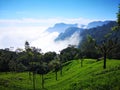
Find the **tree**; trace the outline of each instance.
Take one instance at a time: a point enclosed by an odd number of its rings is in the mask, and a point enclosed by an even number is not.
[[[31,47],[30,50],[30,55],[32,56],[31,59],[32,57],[30,64],[31,62],[31,67],[30,65],[31,69],[31,70],[33,74],[33,87],[35,90],[35,75],[36,73],[41,74],[41,78],[42,82],[41,80],[42,84],[41,86],[42,86],[43,89],[44,87],[44,82],[45,84],[44,80],[45,82],[44,78],[44,74],[48,73],[47,72],[47,63],[43,62],[43,55],[40,53],[41,51],[42,50],[34,47]]]
[[[44,85],[45,84],[44,75],[45,74],[47,73],[47,63],[46,63],[42,61],[38,64],[37,73],[40,74],[41,74],[41,84],[42,88],[45,88]]]
[[[62,64],[62,60],[60,60],[60,74],[62,77],[63,71],[62,68],[63,70]]]
[[[56,56],[55,59],[51,61],[49,65],[54,69],[56,80],[58,80],[57,73],[60,68],[60,62],[57,58],[56,60]]]
[[[109,33],[108,33],[105,35],[103,40],[99,43],[96,42],[95,44],[96,48],[100,51],[103,56],[104,60],[104,63],[103,68],[106,69],[106,61],[107,55],[115,49],[117,48],[115,47],[119,47],[118,41],[119,42],[120,41],[116,34],[117,34],[117,33],[119,30],[120,32],[120,7],[119,5],[119,10],[117,14],[117,21],[118,25],[112,28],[113,30],[117,31],[117,32],[113,32],[112,31]],[[92,39],[91,39],[92,41],[89,42],[95,41]]]
[[[96,48],[101,52],[104,58],[104,63],[103,68],[106,69],[106,59],[108,54],[114,49],[115,49],[115,48],[117,44],[117,38],[116,40],[112,39],[107,39],[103,41],[102,40],[101,44],[96,44]]]
[[[60,74],[62,77],[62,59],[61,59],[59,54],[57,54],[55,58],[55,60],[58,60],[59,62]]]
[[[56,55],[56,52],[46,52],[44,55],[44,59],[43,57],[45,63],[46,61],[48,63],[53,60]]]
[[[78,49],[74,46],[73,45],[69,45],[67,48],[63,49],[60,53],[60,57],[62,61],[62,62],[66,62],[66,61],[75,59],[76,54],[78,53]]]
[[[15,69],[14,65],[15,67],[15,64],[11,64],[11,69],[9,65],[9,64],[13,62],[14,61],[15,63],[16,57],[16,53],[5,49],[6,50],[0,50],[0,71],[6,72],[12,70],[13,70],[13,66],[14,68]]]
[[[41,49],[35,48],[36,47],[31,47],[29,53],[31,57],[32,58],[30,64],[31,62],[31,67],[30,65],[33,76],[33,89],[35,90],[35,78],[37,71],[39,68],[39,62],[38,62]]]
[[[29,42],[27,40],[25,43],[25,49],[26,51],[30,49]]]
[[[31,49],[30,45],[28,41],[25,42],[25,46],[26,58],[28,59],[29,63],[28,68],[29,74],[29,78],[31,81],[31,74],[32,76],[31,71],[33,73],[33,77],[34,78],[34,77],[33,64],[33,56],[32,47]],[[33,79],[33,84],[34,83],[34,79]],[[34,85],[32,86],[35,87]]]
[[[91,35],[87,35],[87,36],[86,40],[82,43],[81,47],[81,51],[82,55],[81,54],[82,57],[79,58],[83,58],[84,55],[84,57],[89,58],[97,58],[99,56],[98,52],[95,47],[95,41],[92,37]]]
[[[31,73],[32,71],[32,75],[33,79],[32,77],[33,85],[33,90],[35,90],[35,77],[36,69],[35,71],[36,67],[34,61],[34,57],[35,55],[34,54],[36,49],[35,48],[31,48],[28,41],[26,41],[25,44],[25,49],[27,54],[27,58],[29,61],[29,77],[31,81]]]
[[[8,65],[9,65],[10,72],[11,71],[17,71],[17,63],[13,60],[11,60]]]

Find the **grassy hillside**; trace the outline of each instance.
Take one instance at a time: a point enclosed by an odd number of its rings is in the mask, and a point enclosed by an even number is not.
[[[58,72],[58,79],[56,82],[55,77],[55,73],[53,72],[51,72],[47,74],[44,76],[45,80],[45,90],[120,90],[120,60],[107,60],[107,69],[104,70],[103,67],[103,61],[96,62],[95,60],[87,59],[86,58],[83,62],[83,67],[81,67],[80,62],[80,60],[75,60],[64,63],[63,71],[63,75],[61,76],[60,77],[60,72]],[[32,80],[29,80],[29,77],[27,72],[23,73],[0,73],[0,90],[33,90],[32,84]],[[40,75],[36,75],[36,90],[41,90],[41,77]]]

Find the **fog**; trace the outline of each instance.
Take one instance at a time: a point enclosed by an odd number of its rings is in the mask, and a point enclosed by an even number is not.
[[[13,47],[14,47],[14,50],[18,48],[20,48],[24,49],[24,45],[25,41],[27,41],[31,44],[29,45],[39,48],[43,49],[42,50],[42,52],[53,51],[59,52],[61,50],[67,47],[69,44],[74,45],[78,45],[78,44],[80,40],[78,33],[76,33],[69,38],[68,38],[63,41],[59,41],[55,42],[54,39],[60,34],[56,31],[55,31],[51,33],[47,31],[46,32],[47,28],[54,26],[54,24],[64,22],[62,23],[73,24],[77,23],[79,26],[84,24],[85,25],[94,20],[85,19],[81,18],[70,18],[72,19],[66,18],[58,18],[40,19],[36,19],[30,18],[32,19],[26,18],[22,18],[24,19],[0,19],[0,49],[8,48]]]
[[[42,49],[43,52],[54,51],[58,53],[63,49],[67,47],[69,46],[67,45],[78,45],[80,40],[79,35],[79,33],[74,33],[71,37],[64,39],[66,40],[57,41],[53,41],[57,38],[58,34],[57,32],[49,33],[50,32],[45,32],[43,36],[42,34],[37,40],[33,41],[31,45],[35,46]]]

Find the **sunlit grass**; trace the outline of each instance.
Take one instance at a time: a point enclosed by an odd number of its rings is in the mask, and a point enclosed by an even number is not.
[[[97,90],[95,89],[102,90],[119,90],[120,86],[120,60],[107,60],[107,69],[103,69],[103,61],[96,62],[98,61],[91,59],[85,59],[83,62],[83,67],[80,66],[81,62],[82,61],[78,60],[69,61],[63,64],[63,74],[61,77],[60,72],[59,70],[58,75],[58,79],[56,82],[55,77],[55,73],[52,71],[44,76],[45,82],[45,89],[48,90],[78,90],[82,89],[87,90]],[[32,84],[32,80],[29,80],[28,72],[20,73],[14,73],[8,72],[10,73],[0,73],[0,90],[33,90]],[[41,90],[41,75],[36,74],[36,90]]]

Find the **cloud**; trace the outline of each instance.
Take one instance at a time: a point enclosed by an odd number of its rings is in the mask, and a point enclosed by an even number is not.
[[[85,24],[85,25],[92,21],[93,21],[93,20],[81,18],[54,18],[42,19],[28,18],[24,18],[22,19],[0,19],[0,24],[7,24],[12,25],[10,24],[14,25],[13,24],[15,25],[20,24],[34,24],[32,25],[36,24],[39,25],[37,24],[42,25],[47,25],[49,28],[50,25],[54,25],[56,23],[61,23],[62,22],[71,24],[69,23],[73,24],[76,23],[81,24]]]
[[[7,48],[11,47],[20,48],[24,48],[24,44],[26,40],[30,42],[31,45],[37,47],[41,48],[43,52],[50,51],[57,51],[57,52],[62,49],[68,46],[68,44],[78,44],[78,38],[77,34],[74,34],[72,37],[65,40],[64,41],[54,42],[54,40],[58,35],[60,33],[56,32],[50,33],[46,31],[47,28],[52,26],[57,23],[62,23],[60,22],[72,24],[74,23],[83,24],[87,24],[92,21],[92,20],[80,18],[54,18],[42,19],[28,18],[24,18],[22,19],[0,19],[0,48]]]
[[[32,45],[38,47],[40,47],[41,48],[43,52],[53,51],[57,51],[55,52],[60,53],[58,52],[65,48],[69,46],[67,45],[78,45],[80,40],[79,35],[78,33],[74,33],[71,37],[64,40],[55,42],[54,40],[58,35],[58,33],[56,32],[51,33],[47,32],[48,33],[44,33],[44,35],[43,35],[38,39],[32,42]]]
[[[24,42],[27,40],[31,42],[32,41],[36,39],[40,36],[40,34],[44,32],[44,27],[40,27],[30,26],[22,27],[18,27],[12,26],[14,27],[10,26],[12,27],[1,27],[0,30],[1,34],[0,32],[0,48],[7,48],[12,46],[13,47],[17,48],[18,47],[22,47],[23,49],[24,45]]]

